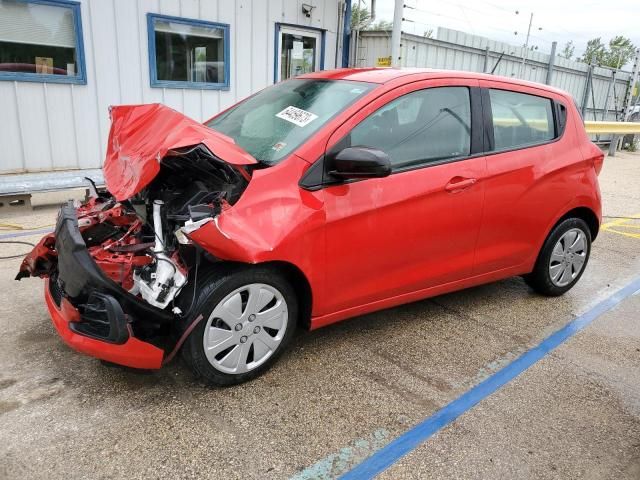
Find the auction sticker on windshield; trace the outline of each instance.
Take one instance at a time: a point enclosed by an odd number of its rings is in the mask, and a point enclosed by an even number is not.
[[[292,123],[300,127],[304,127],[305,126],[317,118],[319,117],[312,113],[293,106],[289,106],[275,115],[277,117]]]

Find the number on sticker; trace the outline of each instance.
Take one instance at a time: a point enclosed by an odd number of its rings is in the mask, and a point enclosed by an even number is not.
[[[280,118],[301,127],[305,126],[317,118],[319,117],[312,113],[293,106],[289,106],[275,115]]]

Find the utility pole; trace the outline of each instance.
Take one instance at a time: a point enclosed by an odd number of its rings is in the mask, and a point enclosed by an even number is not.
[[[554,67],[555,65],[555,58],[556,54],[557,42],[553,41],[550,55],[547,69],[548,67],[545,84],[550,85],[551,85]]]
[[[522,53],[522,59],[520,64],[518,73],[518,77],[522,78],[522,76],[524,73],[524,68],[528,54],[529,48],[529,42],[531,34],[531,30],[533,23],[533,18],[534,14],[530,12],[530,18],[525,42]],[[519,15],[520,11],[516,11],[515,14]],[[542,30],[542,27],[538,27],[537,30]],[[516,30],[515,35],[519,34]],[[534,48],[537,50],[537,47]]]
[[[403,18],[404,0],[395,0],[394,17],[391,41],[391,67],[401,68],[401,44],[402,24]]]
[[[518,76],[522,79],[522,75],[525,64],[526,59],[528,52],[528,47],[533,19],[533,11],[530,15],[530,19],[528,27],[526,39],[522,56],[522,60]]]

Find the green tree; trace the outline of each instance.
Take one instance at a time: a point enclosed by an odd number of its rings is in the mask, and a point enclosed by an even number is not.
[[[567,59],[571,59],[573,56],[575,52],[575,46],[573,42],[574,41],[567,41],[565,45],[561,52],[558,55]]]
[[[369,27],[366,29],[375,30],[392,30],[393,26],[393,22],[384,20],[380,20]]]
[[[351,18],[351,29],[356,30],[362,29],[366,27],[371,18],[371,14],[366,6],[353,5],[352,9]]]
[[[622,36],[617,36],[609,41],[609,48],[607,49],[603,59],[603,65],[615,68],[620,68],[629,62],[634,57],[636,49],[630,39]]]
[[[621,68],[634,58],[636,48],[633,44],[630,39],[622,36],[616,36],[609,41],[608,47],[602,42],[600,37],[592,39],[588,42],[583,57],[579,59],[582,62],[614,68]]]
[[[600,37],[589,40],[584,53],[580,60],[585,63],[596,65],[601,65],[604,60],[605,56],[607,52],[606,47],[602,42]]]

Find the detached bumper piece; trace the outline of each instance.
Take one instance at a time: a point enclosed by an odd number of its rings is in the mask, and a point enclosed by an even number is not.
[[[79,230],[75,209],[71,203],[61,209],[55,233],[58,260],[57,271],[46,281],[45,298],[54,326],[64,341],[75,350],[100,359],[129,367],[145,369],[156,369],[161,367],[165,350],[153,344],[135,337],[134,331],[152,331],[162,324],[173,321],[173,315],[147,304],[123,289],[104,274],[92,259]]]

